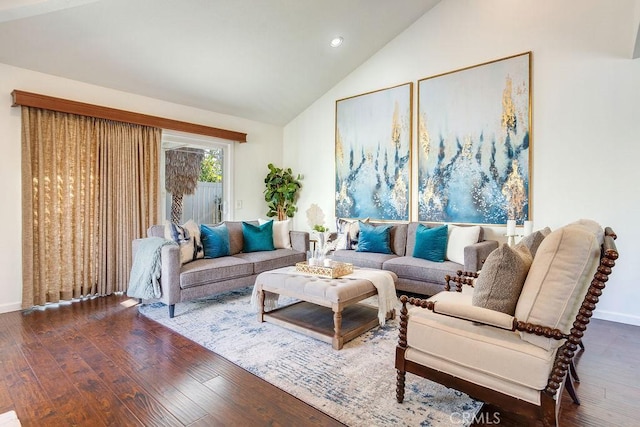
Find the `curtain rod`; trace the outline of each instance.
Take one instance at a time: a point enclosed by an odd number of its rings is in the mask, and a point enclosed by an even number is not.
[[[17,90],[12,90],[13,106],[25,106],[46,109],[66,113],[75,114],[135,124],[208,136],[245,143],[247,134],[239,132],[201,125],[132,112],[59,98]]]

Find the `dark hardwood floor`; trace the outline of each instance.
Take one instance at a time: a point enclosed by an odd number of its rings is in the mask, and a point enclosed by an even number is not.
[[[14,409],[24,426],[127,426],[131,425],[160,426],[211,426],[215,425],[248,426],[274,425],[281,426],[342,425],[337,421],[183,337],[138,314],[136,307],[123,305],[129,299],[113,296],[89,300],[42,311],[4,313],[0,315],[0,413]],[[580,357],[578,371],[581,381],[576,388],[583,405],[575,405],[565,395],[561,415],[561,426],[637,426],[640,410],[635,407],[640,395],[640,370],[635,366],[640,358],[640,327],[593,320],[584,341],[587,349]],[[475,425],[521,426],[527,422],[500,409],[488,407]]]

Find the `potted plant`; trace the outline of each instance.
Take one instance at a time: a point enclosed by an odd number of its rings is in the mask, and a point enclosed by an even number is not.
[[[269,171],[264,181],[266,187],[264,193],[269,210],[266,215],[269,217],[276,217],[281,221],[293,217],[297,209],[295,202],[298,190],[301,188],[300,180],[303,178],[299,175],[295,176],[290,168],[279,168],[270,163],[268,166]]]

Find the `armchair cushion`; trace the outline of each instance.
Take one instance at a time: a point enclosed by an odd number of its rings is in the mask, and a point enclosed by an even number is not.
[[[600,252],[600,243],[597,239],[597,234],[583,225],[574,223],[555,230],[543,240],[538,249],[525,282],[515,310],[515,316],[518,320],[558,329],[568,333],[582,301],[577,295],[584,295],[599,264]],[[559,346],[564,342],[522,332],[522,339],[548,350]]]
[[[407,339],[408,347],[406,358],[481,385],[498,390],[515,397],[534,403],[539,399],[539,391],[545,387],[554,360],[555,352],[546,350],[522,340],[517,332],[483,325],[459,318],[447,316],[417,307],[410,307],[409,312],[409,323],[407,327]],[[440,292],[429,299],[442,307],[454,305],[471,306],[471,296],[456,292]]]
[[[532,258],[527,247],[523,245],[512,248],[504,244],[489,254],[485,262],[481,273],[475,282],[472,303],[476,306],[505,313],[509,315],[513,315],[525,280],[532,263]]]

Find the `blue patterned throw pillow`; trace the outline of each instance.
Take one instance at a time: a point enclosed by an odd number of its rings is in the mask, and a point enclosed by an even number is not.
[[[444,262],[447,249],[448,233],[448,229],[447,225],[433,228],[429,228],[422,224],[419,224],[416,231],[416,240],[413,255],[415,257],[437,262]]]
[[[269,221],[259,226],[257,226],[246,222],[242,222],[243,241],[244,239],[243,248],[243,252],[271,251],[275,250],[273,242],[273,221]]]
[[[368,223],[370,218],[365,218],[362,220],[349,220],[337,217],[336,222],[337,238],[335,246],[335,249],[357,250],[359,238],[359,222]]]
[[[204,253],[201,241],[200,226],[191,219],[182,225],[176,224],[169,221],[165,221],[165,239],[172,240],[180,246],[180,254],[181,264],[187,263],[196,259],[200,259],[204,257]]]

